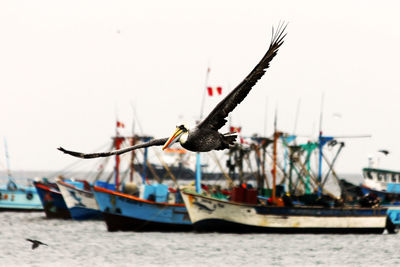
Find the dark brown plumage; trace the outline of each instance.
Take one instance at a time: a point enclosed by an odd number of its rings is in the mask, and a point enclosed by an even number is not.
[[[49,246],[46,244],[41,242],[41,241],[29,239],[25,239],[28,241],[32,242],[32,249],[36,249],[36,248],[40,246],[38,245],[42,245]]]

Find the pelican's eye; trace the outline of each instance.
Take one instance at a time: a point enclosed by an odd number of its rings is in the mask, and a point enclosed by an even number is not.
[[[177,127],[179,128],[179,129],[183,131],[187,131],[186,127],[183,125],[181,125]]]

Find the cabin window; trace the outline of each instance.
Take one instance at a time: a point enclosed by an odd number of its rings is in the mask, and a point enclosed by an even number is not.
[[[382,181],[384,176],[382,173],[378,173],[377,175],[378,179],[378,181]]]
[[[373,179],[372,174],[371,176],[371,172],[367,171],[366,174],[367,178],[372,179]]]
[[[393,183],[396,183],[397,179],[396,180],[396,175],[394,174],[392,174],[392,179],[391,179]]]
[[[383,174],[384,181],[387,182],[388,180],[387,174],[385,174],[387,173]]]

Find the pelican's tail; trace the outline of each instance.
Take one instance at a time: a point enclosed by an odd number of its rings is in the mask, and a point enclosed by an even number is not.
[[[234,145],[236,141],[237,135],[237,133],[224,133],[226,134],[221,134],[222,140],[222,142],[221,147],[217,148],[217,150],[220,150],[229,148],[229,147]]]

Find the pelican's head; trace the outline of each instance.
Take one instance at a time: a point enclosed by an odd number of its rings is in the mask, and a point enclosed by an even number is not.
[[[183,124],[181,124],[177,126],[173,134],[167,141],[164,145],[162,149],[163,150],[170,147],[173,144],[181,139],[182,135],[187,135],[188,131],[189,131],[187,127]]]

